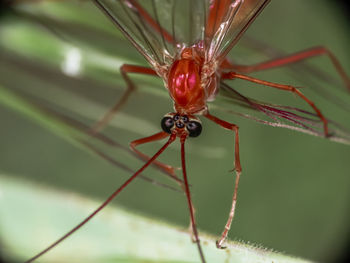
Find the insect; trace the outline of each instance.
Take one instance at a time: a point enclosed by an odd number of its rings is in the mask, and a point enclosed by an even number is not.
[[[213,100],[220,89],[230,92],[233,97],[265,113],[288,119],[314,134],[322,134],[330,138],[338,138],[328,129],[328,121],[317,107],[313,105],[312,101],[295,88],[290,86],[263,81],[237,72],[242,72],[268,68],[305,58],[319,54],[328,54],[346,85],[350,85],[346,75],[333,55],[324,49],[316,49],[299,53],[291,57],[253,67],[236,66],[226,59],[227,54],[247,28],[269,1],[226,1],[214,2],[206,6],[201,1],[203,11],[199,15],[208,14],[206,20],[203,16],[199,28],[199,36],[195,29],[189,40],[183,40],[176,29],[166,31],[160,27],[161,22],[153,17],[149,17],[145,9],[136,1],[121,1],[119,8],[109,1],[96,1],[97,5],[119,26],[154,68],[150,69],[136,66],[125,66],[121,69],[127,81],[131,82],[126,73],[141,73],[154,75],[158,74],[165,79],[166,84],[174,101],[176,112],[167,114],[162,121],[162,127],[164,131],[142,140],[136,140],[131,144],[136,152],[136,146],[143,143],[165,138],[169,136],[169,141],[146,164],[142,169],[151,163],[176,137],[180,137],[181,147],[182,167],[186,192],[191,216],[192,227],[202,261],[204,261],[204,256],[201,249],[193,213],[186,173],[184,143],[188,136],[197,137],[201,131],[201,125],[196,115],[202,115],[223,127],[232,130],[235,134],[235,156],[236,186],[234,192],[231,213],[221,238],[217,243],[217,247],[222,247],[230,227],[235,209],[238,182],[241,171],[239,152],[238,127],[210,114],[206,104],[208,100]],[[263,105],[252,101],[234,92],[225,84],[220,81],[226,79],[242,79],[264,85],[293,92],[307,103],[314,111],[321,124],[320,132],[308,127],[306,119],[289,113],[281,108]],[[94,127],[94,131],[99,131],[107,122],[112,114],[108,114]],[[125,93],[124,97],[117,103],[112,112],[119,108],[121,104],[125,102],[130,93]],[[160,168],[172,173],[171,167],[159,162],[155,164]],[[126,10],[124,18],[132,21],[125,23],[119,16],[118,10]],[[127,24],[135,25],[134,29],[125,29]],[[144,32],[159,32],[145,36],[141,34]],[[195,96],[191,93],[184,88],[195,90]],[[141,23],[147,30],[140,29]],[[129,32],[136,35],[132,37]],[[150,41],[147,37],[152,37]],[[138,153],[142,158],[142,153]],[[137,173],[132,178],[137,177]],[[139,38],[135,36],[140,34]],[[124,189],[123,185],[120,190]]]

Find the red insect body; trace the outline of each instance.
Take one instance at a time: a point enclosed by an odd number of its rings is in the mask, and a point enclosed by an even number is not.
[[[167,75],[169,92],[174,101],[174,107],[176,111],[181,114],[199,114],[207,111],[207,104],[208,98],[213,98],[217,92],[217,84],[215,71],[211,76],[202,76],[206,74],[203,70],[204,59],[197,50],[197,46],[190,48],[185,48],[182,52],[179,60],[174,61]]]
[[[201,20],[203,26],[187,42],[180,40],[184,36],[177,36],[178,32],[175,27],[169,30],[162,27],[158,18],[154,1],[152,6],[154,13],[153,17],[141,1],[131,0],[122,0],[114,2],[107,0],[94,0],[96,4],[125,35],[150,64],[152,68],[130,65],[122,65],[121,70],[122,76],[126,82],[128,89],[115,105],[93,128],[94,133],[98,133],[127,100],[135,88],[128,74],[135,73],[161,76],[173,101],[175,112],[166,114],[162,121],[163,131],[145,138],[133,141],[130,145],[132,150],[143,159],[148,162],[119,188],[98,208],[80,224],[46,249],[27,262],[31,262],[54,247],[86,223],[105,206],[139,174],[152,163],[167,173],[179,183],[186,193],[190,215],[192,229],[202,262],[205,262],[198,235],[186,172],[184,145],[187,138],[198,136],[202,129],[199,119],[193,115],[201,115],[226,129],[233,131],[235,136],[234,161],[236,176],[235,185],[229,217],[217,246],[221,248],[226,238],[234,216],[237,197],[238,184],[242,170],[239,153],[239,141],[238,126],[220,119],[210,114],[207,102],[214,100],[220,89],[228,89],[223,80],[228,79],[241,79],[261,85],[292,92],[302,99],[312,107],[316,114],[305,112],[311,116],[318,116],[322,133],[313,129],[313,122],[296,114],[281,106],[260,103],[243,96],[234,90],[230,90],[232,95],[240,102],[264,113],[273,119],[283,118],[302,127],[303,131],[319,136],[324,135],[329,137],[328,121],[314,103],[296,88],[288,85],[274,83],[254,78],[243,74],[293,63],[317,55],[327,55],[331,60],[346,86],[350,89],[350,80],[333,54],[326,49],[316,48],[251,66],[236,65],[226,58],[227,54],[240,38],[249,26],[269,2],[269,0],[212,0],[207,3],[200,1],[193,2],[203,4],[203,10],[195,9],[200,13],[207,14],[206,18]],[[155,160],[176,137],[180,138],[183,181],[177,178],[173,167]],[[169,137],[168,141],[154,156],[149,157],[137,150],[136,146],[162,139]],[[296,108],[290,108],[296,111],[303,112]],[[174,10],[176,6],[176,0],[173,5]],[[268,122],[273,126],[275,122]],[[196,28],[195,24],[191,25]]]

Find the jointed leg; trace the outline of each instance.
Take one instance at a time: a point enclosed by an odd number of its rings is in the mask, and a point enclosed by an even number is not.
[[[128,76],[129,73],[134,73],[152,75],[157,75],[155,71],[153,69],[145,67],[125,64],[121,66],[120,70],[121,74],[127,85],[127,89],[123,94],[117,101],[115,105],[104,114],[101,119],[94,124],[91,129],[91,134],[95,134],[102,130],[109,122],[113,117],[121,108],[127,101],[132,93],[137,88]]]
[[[325,136],[329,136],[328,127],[328,121],[321,112],[310,99],[309,99],[301,92],[296,88],[292,86],[270,82],[258,79],[248,76],[236,73],[237,72],[230,72],[226,73],[223,73],[222,76],[223,79],[234,79],[236,78],[246,80],[255,83],[275,88],[292,92],[299,96],[301,98],[305,101],[312,107],[323,123]]]
[[[214,116],[208,113],[204,115],[204,116],[222,127],[226,129],[231,130],[235,132],[235,153],[234,169],[236,173],[236,177],[234,190],[231,207],[228,219],[223,232],[220,239],[218,240],[216,244],[218,248],[224,248],[223,245],[226,239],[232,223],[235,213],[237,198],[238,186],[242,170],[240,162],[239,145],[239,131],[238,133],[239,128],[236,124],[229,123]]]
[[[345,85],[350,92],[350,79],[347,75],[344,69],[341,65],[339,61],[336,57],[331,51],[324,47],[314,47],[312,48],[279,58],[266,61],[253,65],[245,66],[247,65],[236,65],[231,63],[227,60],[224,61],[221,66],[224,69],[228,69],[247,74],[250,73],[279,67],[294,63],[299,62],[306,59],[318,56],[325,55],[330,59],[333,65],[342,79]]]
[[[142,159],[146,161],[148,161],[150,157],[147,155],[136,149],[137,146],[142,144],[151,142],[163,139],[170,136],[169,135],[169,134],[165,132],[160,132],[158,133],[153,135],[149,137],[143,138],[130,142],[130,149],[134,152]],[[156,161],[153,161],[152,165],[156,165],[159,169],[163,170],[169,176],[174,179],[183,187],[183,182],[176,176],[175,169],[174,167],[163,163],[159,161],[155,160]]]

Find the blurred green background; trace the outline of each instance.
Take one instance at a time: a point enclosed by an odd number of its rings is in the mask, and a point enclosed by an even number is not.
[[[350,147],[314,137],[287,130],[265,126],[218,111],[212,110],[219,116],[240,125],[242,173],[237,212],[229,238],[253,243],[301,257],[323,262],[335,262],[344,251],[349,237],[350,167]],[[0,86],[30,97],[32,102],[38,102],[38,97],[46,101],[46,105],[90,125],[122,94],[124,86],[117,69],[123,62],[145,65],[144,60],[99,11],[92,5],[80,2],[65,3],[49,3],[16,7],[16,13],[2,13],[0,25]],[[101,200],[121,184],[129,173],[114,167],[65,139],[64,132],[51,126],[51,131],[34,121],[34,117],[14,111],[3,101],[5,93],[1,93],[0,166],[1,174],[64,190],[77,192]],[[287,52],[291,52],[322,44],[335,53],[350,74],[349,25],[347,19],[338,6],[326,0],[293,1],[272,1],[248,31],[248,35]],[[232,134],[203,119],[204,130],[202,136],[187,142],[187,158],[188,170],[199,229],[219,236],[224,226],[231,203],[234,178],[231,172],[233,160],[233,138]],[[158,132],[161,117],[172,109],[171,103],[159,79],[148,77],[134,77],[140,88],[118,116],[104,132],[127,148],[129,141]],[[185,197],[181,194],[137,180],[122,193],[114,203],[141,214],[162,219],[186,228],[189,220]],[[292,95],[288,96],[265,88],[252,88],[241,82],[231,83],[256,99],[267,99],[277,103],[287,101],[297,105],[305,105]],[[313,99],[329,117],[349,126],[350,118],[348,111],[338,111],[335,106],[310,93]],[[99,145],[99,147],[134,170],[141,166],[142,162],[121,150]],[[285,70],[272,70],[255,75],[264,79],[297,85],[302,85]],[[255,52],[250,53],[242,44],[233,50],[231,57],[243,63],[257,62],[265,57]],[[80,54],[82,65],[79,75],[69,76],[62,69],[69,53]],[[160,159],[179,167],[179,146],[176,142]],[[317,58],[309,62],[336,76],[334,70],[327,58]],[[28,239],[35,243],[35,233],[31,232],[31,222],[24,217],[21,222],[29,231],[11,239]],[[150,168],[144,174],[168,182],[156,169]],[[139,148],[150,154],[160,147],[160,142]],[[12,208],[15,216],[21,210],[21,206]],[[343,95],[343,100],[349,104],[350,96]],[[91,143],[97,143],[91,137]]]

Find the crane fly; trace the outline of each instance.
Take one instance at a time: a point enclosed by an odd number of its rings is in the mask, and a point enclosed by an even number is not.
[[[198,137],[202,130],[199,115],[234,133],[234,169],[236,177],[229,217],[220,238],[217,242],[217,247],[222,249],[227,238],[235,212],[238,184],[242,170],[239,152],[239,127],[235,124],[221,119],[211,114],[209,102],[214,101],[219,92],[224,92],[239,103],[265,114],[273,120],[265,124],[286,127],[338,141],[345,141],[349,138],[329,126],[334,123],[329,121],[318,107],[296,87],[267,81],[249,76],[253,72],[275,68],[320,55],[328,56],[346,87],[350,90],[350,80],[336,58],[327,48],[316,47],[287,56],[249,66],[235,64],[226,57],[255,19],[270,2],[266,0],[196,1],[165,1],[161,2],[128,0],[113,1],[109,0],[93,0],[96,4],[145,58],[152,67],[145,67],[133,65],[123,65],[120,70],[127,85],[126,91],[111,110],[104,115],[90,130],[91,134],[98,137],[103,128],[128,100],[135,88],[129,74],[143,74],[161,77],[174,105],[174,112],[167,113],[161,121],[163,131],[144,138],[132,141],[129,147],[141,158],[147,162],[123,184],[100,206],[87,218],[61,238],[26,262],[32,262],[50,250],[72,234],[99,212],[129,184],[145,170],[149,165],[153,164],[179,183],[186,194],[194,240],[197,245],[201,262],[205,261],[198,234],[186,171],[185,150],[185,143],[189,137]],[[286,91],[294,94],[308,105],[312,111],[310,112],[291,107],[268,104],[249,99],[230,87],[225,81],[239,79],[259,85]],[[178,137],[181,147],[181,163],[183,179],[177,177],[174,167],[156,160]],[[144,154],[135,147],[167,138],[167,142],[151,157]],[[291,122],[294,126],[281,125],[279,118]],[[163,15],[165,9],[169,16]]]

